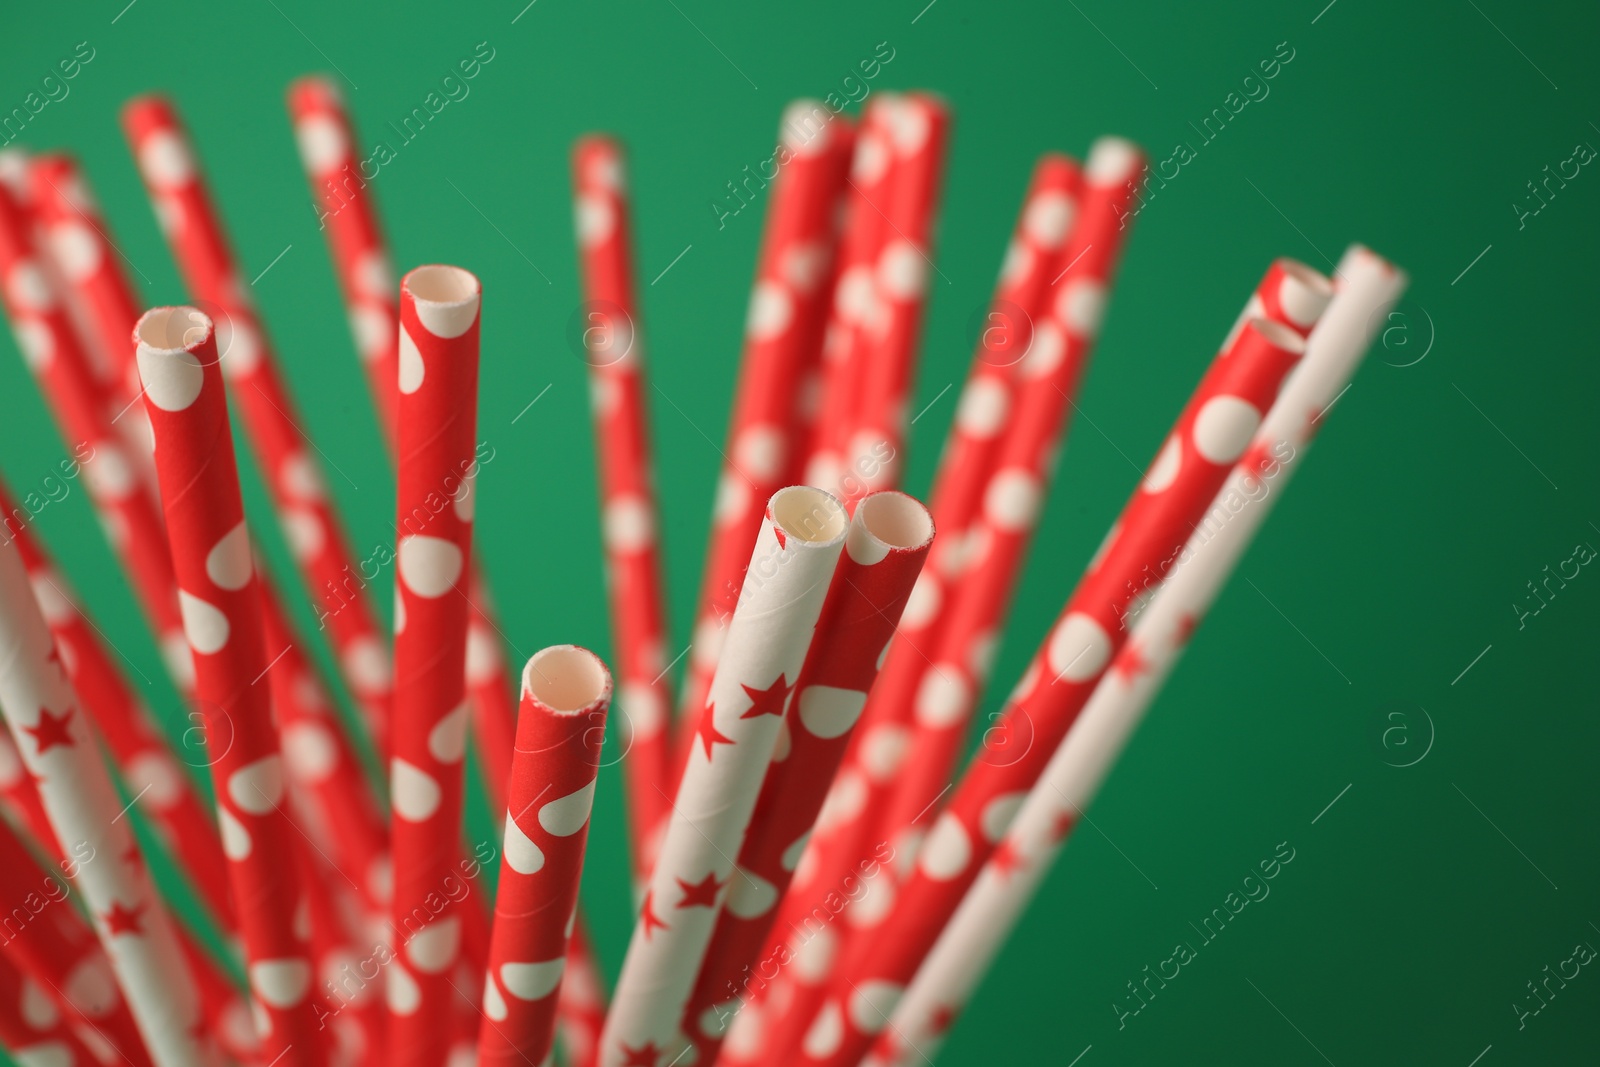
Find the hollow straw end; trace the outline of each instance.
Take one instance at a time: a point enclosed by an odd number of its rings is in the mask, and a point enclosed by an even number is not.
[[[1134,179],[1145,164],[1144,151],[1136,143],[1121,137],[1108,135],[1096,139],[1091,146],[1085,169],[1085,177],[1090,184],[1104,186],[1117,186]]]
[[[563,717],[576,716],[606,708],[611,701],[613,686],[611,673],[603,661],[594,653],[578,645],[564,644],[542,648],[528,660],[521,674],[521,698],[550,713]]]

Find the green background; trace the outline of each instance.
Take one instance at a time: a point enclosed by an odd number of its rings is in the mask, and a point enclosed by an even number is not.
[[[997,695],[1013,682],[1270,257],[1288,253],[1326,271],[1348,241],[1364,241],[1411,272],[1412,291],[1210,619],[951,1040],[941,1062],[1374,1064],[1593,1062],[1600,1033],[1600,977],[1587,969],[1521,1029],[1512,1006],[1580,940],[1600,945],[1595,645],[1600,578],[1584,572],[1520,629],[1514,605],[1581,541],[1598,545],[1593,295],[1600,181],[1590,166],[1519,227],[1525,184],[1600,137],[1594,5],[1445,0],[1437,3],[977,4],[970,0],[764,5],[697,1],[341,4],[264,0],[11,6],[0,46],[0,109],[9,111],[84,39],[96,57],[26,131],[26,143],[78,152],[152,303],[184,296],[120,136],[116,108],[138,90],[171,91],[195,134],[248,278],[288,250],[255,287],[308,430],[341,472],[328,477],[359,553],[391,536],[392,482],[281,102],[289,79],[308,70],[342,71],[357,124],[369,138],[410,111],[481,40],[496,52],[477,79],[374,182],[398,266],[454,261],[477,271],[486,287],[480,434],[498,453],[483,475],[476,536],[510,637],[522,654],[561,640],[608,650],[584,365],[566,341],[578,298],[566,152],[579,133],[609,129],[629,144],[676,653],[686,642],[761,221],[752,209],[718,226],[708,201],[771,150],[785,101],[830,93],[883,40],[895,51],[872,88],[932,87],[950,99],[956,117],[946,193],[906,486],[925,490],[1009,226],[1035,156],[1116,131],[1164,158],[1186,140],[1198,155],[1140,216],[995,673]],[[110,636],[146,677],[160,679],[159,659],[80,491],[43,512],[38,524]],[[607,972],[614,975],[630,930],[619,768],[604,772],[583,892]],[[1141,1013],[1118,1025],[1117,998],[1284,840],[1295,861]],[[65,453],[8,336],[0,342],[0,468],[17,491],[34,486]],[[1212,144],[1192,129],[1283,42],[1295,58]],[[252,473],[247,500],[281,573],[288,562]],[[148,694],[169,724],[182,719],[161,682]]]

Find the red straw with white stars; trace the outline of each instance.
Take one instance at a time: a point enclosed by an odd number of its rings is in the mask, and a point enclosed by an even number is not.
[[[1352,247],[1337,267],[1338,292],[1311,334],[1303,364],[1283,390],[1183,552],[1174,571],[1137,622],[1132,635],[1061,744],[899,1004],[872,1052],[879,1067],[908,1067],[932,1057],[1034,896],[1071,832],[1187,646],[1190,635],[1209,610],[1301,462],[1324,413],[1355,373],[1376,331],[1407,285],[1405,276],[1366,248]],[[1263,295],[1282,291],[1270,276]],[[1277,281],[1285,273],[1274,264]]]
[[[601,1067],[660,1067],[671,1060],[684,1040],[678,1029],[726,891],[737,876],[732,857],[738,854],[784,722],[784,714],[810,645],[829,585],[844,545],[847,521],[842,505],[831,494],[810,487],[789,487],[776,492],[768,504],[688,762],[665,837],[618,982],[601,1047]]]
[[[610,673],[596,655],[573,645],[557,645],[536,652],[524,669],[517,741],[488,968],[482,1001],[488,1024],[479,1027],[478,1064],[541,1063],[553,1045],[558,990],[564,979],[569,931],[575,908],[612,685]]]
[[[878,673],[878,666],[933,543],[934,527],[930,513],[917,500],[898,492],[888,491],[866,495],[855,510],[809,652],[795,684],[794,710],[766,776],[738,860],[733,882],[681,1026],[698,1047],[697,1063],[714,1063],[731,1018],[754,993],[741,970],[754,960],[758,974],[774,962],[756,957],[770,930],[823,801]]]
[[[680,705],[679,762],[687,758],[724,637],[768,499],[786,483],[796,445],[797,397],[802,374],[821,338],[812,326],[821,320],[829,298],[827,283],[836,204],[848,159],[848,137],[830,121],[818,123],[816,114],[832,115],[821,103],[800,101],[788,107],[782,127],[781,169],[770,191],[769,213],[749,308],[739,380],[717,492],[712,533],[703,575],[692,644]]]
[[[212,322],[195,308],[156,308],[140,318],[134,341],[156,448],[157,468],[185,629],[193,654],[219,819],[252,991],[263,1010],[262,1053],[269,1061],[280,1054],[295,1062],[322,1063],[326,1051],[313,1014],[312,973],[305,943],[296,931],[295,914],[302,891],[296,873],[295,829],[284,808],[284,778],[267,686],[258,684],[268,670],[250,541],[243,514],[226,402]]]
[[[630,839],[636,881],[647,879],[675,788],[668,730],[672,696],[665,659],[665,614],[658,533],[660,529],[647,412],[644,355],[634,283],[630,213],[622,147],[610,137],[592,136],[579,140],[572,155],[580,270],[584,296],[584,327],[601,491],[603,547],[619,684],[618,701],[628,744],[623,769],[627,777]]]
[[[1008,742],[983,753],[968,768],[916,856],[917,865],[885,920],[871,932],[855,936],[828,982],[827,998],[801,1045],[801,1063],[851,1067],[860,1060],[980,866],[999,841],[1011,817],[1128,634],[1122,620],[1135,598],[1164,578],[1188,534],[1247,445],[1282,382],[1304,351],[1304,342],[1292,329],[1253,318],[1226,353],[1216,359],[1188,402],[1163,447],[1011,697],[995,731]]]
[[[148,875],[106,767],[69,686],[15,543],[8,539],[0,549],[0,706],[29,773],[34,777],[55,836],[74,856],[93,857],[77,865],[74,876],[153,1062],[161,1066],[214,1062],[197,1040],[200,1017],[198,994],[183,959],[170,918]]]
[[[931,259],[935,219],[942,182],[950,116],[944,104],[928,94],[916,93],[894,97],[882,107],[882,125],[893,160],[884,213],[885,232],[872,268],[876,305],[865,352],[858,361],[859,391],[843,453],[845,467],[838,484],[841,497],[850,509],[868,492],[897,485],[909,423],[908,400],[917,358]]]
[[[276,356],[262,326],[200,172],[198,160],[172,106],[163,99],[153,96],[136,99],[124,108],[124,126],[168,244],[192,295],[220,314],[218,343],[231,391],[302,578],[335,649],[340,669],[380,748],[384,746],[393,681],[390,660],[366,598],[359,593],[332,603],[326,591],[343,589],[359,571],[329,499],[321,471],[280,372]]]
[[[472,528],[481,296],[479,279],[459,267],[432,265],[411,270],[402,281],[399,356],[400,411],[396,549],[397,575],[395,659],[398,668],[391,767],[392,839],[394,871],[393,936],[404,941],[388,968],[389,1048],[393,1063],[434,1064],[444,1057],[449,1034],[438,1021],[457,1002],[449,981],[459,948],[462,917],[437,908],[440,881],[449,875],[459,853],[466,715],[464,677],[469,606],[465,593]]]

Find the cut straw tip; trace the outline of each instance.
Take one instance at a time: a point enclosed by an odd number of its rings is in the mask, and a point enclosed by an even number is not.
[[[182,352],[193,352],[200,348],[214,332],[214,324],[209,316],[194,306],[180,305],[151,308],[140,317],[133,330],[133,340],[141,354],[172,355]]]
[[[848,514],[840,501],[829,492],[812,486],[789,486],[777,491],[769,500],[766,513],[775,528],[781,532],[786,543],[818,547],[834,546],[844,535],[849,522]]]
[[[868,494],[857,504],[846,539],[846,550],[850,557],[859,564],[870,565],[877,563],[893,552],[910,552],[922,549],[930,545],[935,535],[934,523],[930,512],[920,501],[898,490],[885,490]]]
[[[1085,172],[1088,181],[1097,185],[1119,185],[1133,178],[1143,164],[1144,154],[1137,144],[1124,138],[1116,136],[1102,136],[1091,145]]]
[[[1253,331],[1269,343],[1282,350],[1296,355],[1303,354],[1306,349],[1306,339],[1288,325],[1264,318],[1254,317],[1247,321],[1246,329]]]
[[[563,644],[542,648],[529,659],[522,672],[521,695],[557,715],[574,716],[602,708],[609,704],[613,686],[611,674],[602,660],[591,651],[577,645]]]

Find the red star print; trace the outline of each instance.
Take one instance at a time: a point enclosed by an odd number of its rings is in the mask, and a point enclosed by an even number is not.
[[[130,934],[139,935],[144,933],[140,923],[140,916],[144,909],[143,905],[132,908],[126,908],[119,902],[113,902],[111,910],[102,916],[110,936],[116,936],[120,934]]]
[[[1010,840],[1006,839],[996,848],[989,862],[993,865],[997,873],[1003,876],[1008,876],[1016,872],[1022,865],[1022,857]]]
[[[1129,643],[1115,661],[1114,669],[1129,682],[1136,681],[1139,675],[1146,673],[1153,666],[1144,655],[1142,649],[1138,643]]]
[[[703,745],[707,759],[711,758],[714,744],[735,744],[733,739],[720,733],[715,726],[712,706],[708,705],[700,716],[700,721],[696,729],[696,735]]]
[[[937,1035],[946,1033],[954,1023],[958,1014],[957,1010],[949,1006],[941,1005],[930,1015],[929,1028],[932,1033]]]
[[[641,921],[647,939],[655,929],[666,929],[670,927],[653,912],[653,892],[647,892],[641,911]]]
[[[131,843],[127,849],[123,852],[121,857],[123,861],[131,865],[136,866],[142,865],[142,855],[136,841]]]
[[[1177,645],[1181,647],[1188,643],[1199,624],[1199,618],[1191,613],[1182,613],[1176,625],[1175,640]]]
[[[741,719],[748,719],[766,715],[782,716],[786,699],[792,687],[786,683],[785,677],[781,673],[777,680],[766,689],[756,689],[747,685],[740,686],[752,701],[752,706],[741,715]]]
[[[59,717],[52,715],[48,709],[41,708],[38,726],[25,726],[24,729],[34,737],[37,754],[41,755],[53,747],[60,745],[71,746],[75,744],[69,728],[69,722],[75,710],[70,709]]]
[[[621,1067],[656,1067],[662,1051],[652,1042],[638,1048],[622,1045],[622,1051],[625,1058]]]
[[[1251,445],[1237,462],[1238,467],[1245,470],[1250,480],[1259,482],[1263,479],[1265,471],[1273,468],[1278,463],[1265,443],[1258,442]]]
[[[1052,826],[1052,840],[1058,843],[1069,835],[1075,825],[1076,820],[1073,813],[1063,812],[1056,816]]]
[[[676,879],[684,895],[677,904],[677,908],[700,906],[711,908],[715,908],[717,895],[727,882],[717,883],[713,872],[709,874],[699,883],[690,883],[680,879]]]

